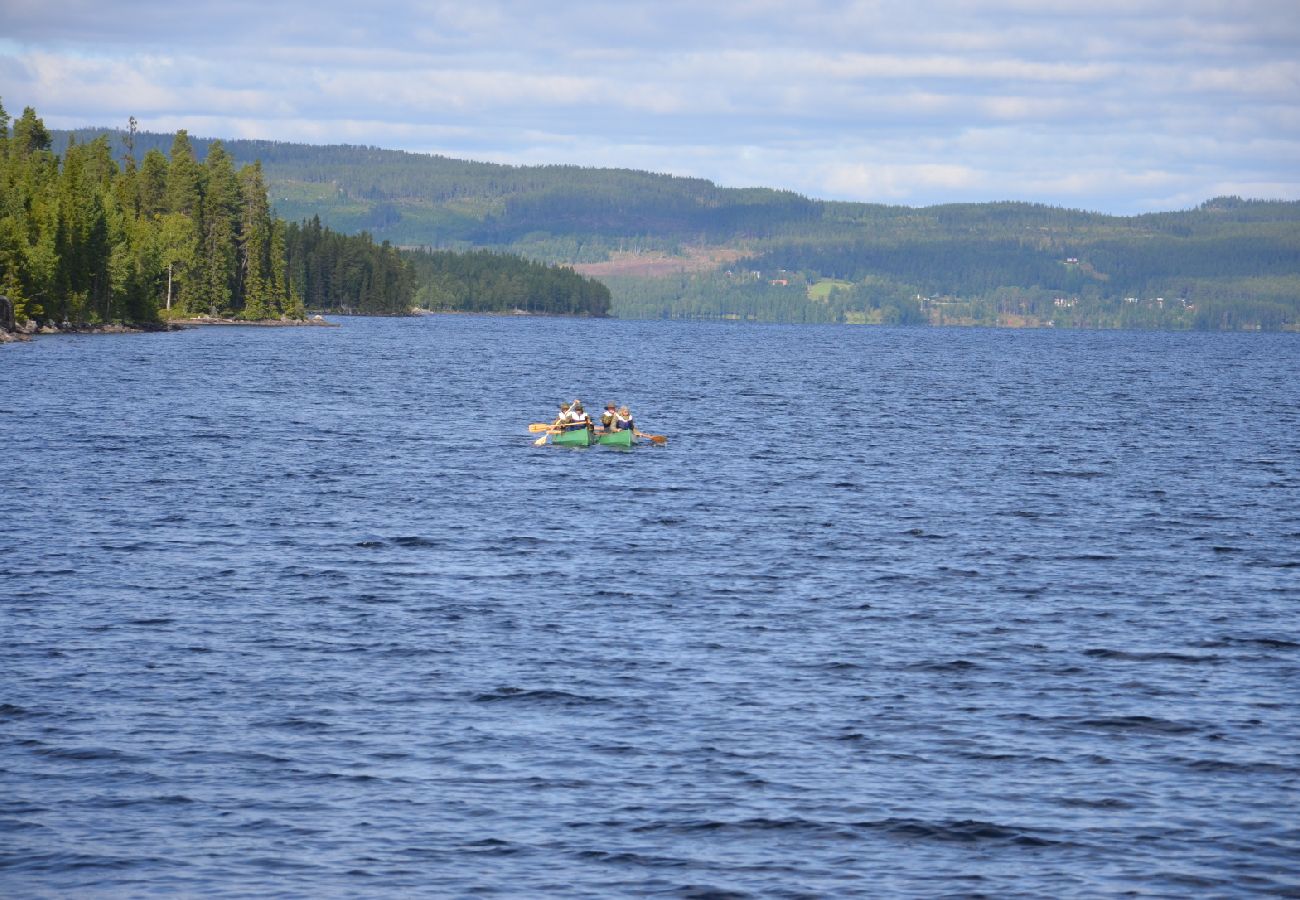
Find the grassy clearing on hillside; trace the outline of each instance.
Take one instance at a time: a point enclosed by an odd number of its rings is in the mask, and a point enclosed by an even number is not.
[[[836,279],[822,279],[808,286],[807,293],[809,299],[823,302],[827,300],[834,289],[848,289],[852,287],[852,282]]]

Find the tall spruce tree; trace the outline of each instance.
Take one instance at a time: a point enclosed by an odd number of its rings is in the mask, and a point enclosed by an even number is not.
[[[268,319],[278,315],[280,304],[272,274],[272,220],[260,163],[255,163],[241,168],[238,176],[241,207],[238,256],[239,280],[243,298],[243,317],[252,320]]]
[[[240,205],[239,188],[232,161],[219,140],[210,145],[204,168],[205,189],[202,202],[199,232],[198,274],[195,280],[192,311],[203,311],[215,317],[236,307],[237,240]]]
[[[167,209],[168,167],[167,158],[155,147],[146,153],[141,163],[138,178],[138,210],[140,215],[148,217],[161,216]]]

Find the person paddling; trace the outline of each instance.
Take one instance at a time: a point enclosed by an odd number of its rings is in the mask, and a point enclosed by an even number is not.
[[[607,403],[604,411],[601,416],[601,428],[605,431],[613,431],[617,413],[615,402]]]
[[[575,400],[570,406],[568,410],[567,419],[565,430],[577,430],[580,428],[586,428],[591,431],[593,427],[592,421],[586,414],[580,400]]]
[[[613,423],[614,431],[631,430],[635,432],[634,420],[627,406],[623,406],[616,411]]]

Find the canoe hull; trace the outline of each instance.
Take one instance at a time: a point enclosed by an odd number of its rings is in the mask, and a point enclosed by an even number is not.
[[[553,436],[552,442],[556,445],[565,446],[588,447],[591,443],[591,435],[588,429],[583,428],[561,432]]]
[[[631,447],[633,442],[633,433],[631,429],[599,434],[596,441],[601,445],[608,446]]]

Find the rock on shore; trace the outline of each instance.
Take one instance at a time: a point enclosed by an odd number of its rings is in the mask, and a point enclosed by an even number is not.
[[[293,319],[285,318],[250,320],[203,315],[198,317],[170,320],[174,324],[187,327],[192,326],[220,325],[225,326],[282,327],[307,326],[316,326],[337,327],[337,323],[326,321],[321,315],[314,315],[305,319]]]
[[[6,296],[0,294],[0,343],[5,343],[17,341],[24,341],[29,339],[28,334],[18,327],[15,319],[14,306],[11,300]]]
[[[326,321],[320,314],[302,320],[286,319],[249,320],[207,316],[154,322],[93,324],[64,322],[39,325],[29,320],[19,324],[15,321],[13,305],[7,297],[0,296],[0,344],[19,341],[28,341],[32,335],[70,334],[119,334],[176,331],[195,326],[213,325],[271,327],[300,326],[315,326],[338,327],[336,323]]]

